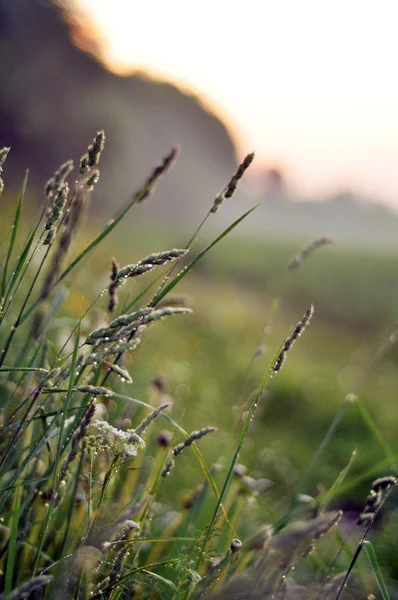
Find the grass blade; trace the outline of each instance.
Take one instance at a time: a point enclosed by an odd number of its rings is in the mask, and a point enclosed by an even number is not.
[[[393,453],[386,442],[384,438],[377,427],[376,423],[374,421],[363,404],[357,396],[354,403],[355,404],[361,417],[371,433],[384,452],[387,458],[391,460],[393,459]]]
[[[0,367],[0,372],[35,372],[39,373],[48,374],[48,370],[44,368],[28,367],[11,367],[5,366],[7,367]]]
[[[27,171],[24,178],[20,195],[15,215],[11,232],[11,237],[6,259],[3,271],[1,285],[1,297],[4,298],[6,290],[7,284],[7,275],[9,264],[15,243],[19,227],[20,220],[22,209],[23,201],[27,185],[28,177],[28,171]]]
[[[19,257],[16,265],[13,271],[10,281],[8,285],[8,289],[4,300],[3,307],[8,299],[20,274],[22,269],[24,266],[36,235],[40,222],[40,220],[32,231],[26,242],[26,243]]]
[[[8,552],[5,580],[4,597],[7,598],[11,591],[13,586],[13,579],[16,551],[17,545],[18,527],[20,512],[21,485],[17,484],[15,492],[15,502],[13,514],[13,518]]]
[[[53,467],[54,476],[53,477],[53,488],[56,489],[57,483],[58,467],[62,453],[63,443],[63,435],[71,397],[73,393],[73,386],[80,340],[80,332],[81,320],[79,320],[76,336],[71,364],[71,370],[68,385],[68,390],[65,398],[61,421],[58,436],[58,441],[55,460]],[[34,563],[33,568],[33,576],[35,576],[41,556],[41,553],[48,527],[55,507],[54,500],[55,496],[53,495],[52,500],[48,509],[47,514],[40,533],[40,536]]]
[[[380,591],[382,595],[383,600],[391,600],[384,582],[382,574],[379,567],[375,551],[371,542],[366,540],[367,541],[362,542],[362,547],[366,554],[375,577]]]
[[[177,284],[196,264],[206,253],[225,237],[247,217],[252,212],[259,206],[257,204],[245,213],[235,221],[219,236],[197,255],[198,256],[189,263],[170,283],[163,288],[159,290],[152,300],[150,306],[154,306],[167,294],[174,288]]]
[[[337,489],[341,486],[347,475],[356,457],[357,453],[356,448],[352,453],[350,458],[347,464],[339,474],[337,478],[332,485],[330,489],[325,495],[325,498],[320,501],[320,507],[324,510],[328,504],[334,496]]]

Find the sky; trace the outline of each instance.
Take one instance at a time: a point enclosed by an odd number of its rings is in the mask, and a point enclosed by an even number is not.
[[[398,207],[398,45],[396,0],[251,0],[203,0],[196,2],[185,0],[111,0],[74,0],[89,14],[101,37],[103,56],[109,68],[122,73],[142,70],[156,78],[164,79],[198,95],[226,124],[237,147],[238,157],[255,149],[258,169],[266,165],[283,169],[292,188],[300,194],[313,197],[326,195],[334,191],[351,190]]]

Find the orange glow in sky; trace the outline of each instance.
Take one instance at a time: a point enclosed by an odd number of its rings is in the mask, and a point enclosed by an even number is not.
[[[380,0],[376,3],[365,0],[248,0],[201,0],[197,2],[182,0],[141,0],[76,0],[90,15],[102,35],[104,59],[113,69],[121,71],[139,69],[182,86],[203,98],[227,124],[238,148],[239,156],[254,149],[257,155],[257,164],[280,165],[285,169],[289,180],[300,193],[314,196],[338,189],[351,189],[398,206],[398,66],[397,4],[395,0]]]

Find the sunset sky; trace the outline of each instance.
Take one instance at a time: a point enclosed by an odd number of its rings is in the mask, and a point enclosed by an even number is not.
[[[247,0],[243,2],[220,0],[183,1],[74,0],[88,11],[103,39],[103,53],[108,66],[121,72],[139,69],[176,84],[199,95],[227,124],[241,155],[253,149],[257,152],[257,165],[265,164],[283,167],[292,186],[298,193],[316,196],[343,189],[351,189],[398,206],[398,42],[395,0],[374,2],[359,0]]]

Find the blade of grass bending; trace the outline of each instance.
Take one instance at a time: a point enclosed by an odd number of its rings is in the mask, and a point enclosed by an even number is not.
[[[79,347],[80,335],[81,319],[79,319],[71,365],[71,369],[68,384],[68,390],[65,398],[61,421],[58,437],[58,441],[55,460],[53,467],[53,488],[56,489],[58,471],[58,467],[60,460],[63,447],[63,435],[71,397],[73,392],[73,385]],[[41,531],[33,568],[32,576],[35,576],[38,566],[44,541],[54,508],[54,497],[53,495]]]
[[[156,177],[151,184],[142,189],[134,197],[113,221],[92,241],[62,273],[54,283],[52,289],[54,289],[81,261],[88,254],[95,249],[98,244],[109,235],[120,222],[131,208],[135,204],[147,193],[156,182],[157,178]],[[31,305],[22,316],[20,323],[23,323],[29,316],[40,302],[40,299],[39,299]]]
[[[45,481],[49,479],[48,477],[39,477],[41,478],[27,479],[26,480],[1,488],[0,489],[0,494],[7,491],[21,487],[27,485],[36,484]]]
[[[198,570],[203,558],[207,543],[211,537],[221,503],[225,495],[232,476],[233,470],[236,464],[251,421],[264,390],[265,386],[273,372],[277,360],[285,342],[283,341],[275,354],[271,363],[266,371],[260,384],[255,397],[251,405],[246,418],[239,438],[237,447],[232,460],[222,489],[209,526],[201,548],[201,551],[196,566],[196,570]]]
[[[15,493],[15,502],[13,514],[13,518],[9,543],[6,572],[5,579],[4,598],[7,598],[11,591],[13,586],[13,579],[18,533],[18,527],[20,512],[20,507],[21,485],[18,483]]]
[[[380,591],[382,595],[383,600],[390,600],[390,598],[381,573],[373,546],[370,541],[365,541],[361,543],[366,554],[378,585]]]
[[[260,205],[256,205],[245,213],[235,221],[219,236],[203,250],[167,285],[156,294],[150,303],[152,307],[156,306],[160,300],[174,288],[177,284],[195,265],[205,254],[227,235],[252,212]]]
[[[6,290],[7,284],[7,275],[9,264],[17,236],[22,209],[23,201],[27,185],[28,175],[28,171],[27,171],[24,178],[20,195],[15,215],[11,232],[11,236],[6,259],[3,271],[1,285],[1,298],[4,298]]]
[[[135,537],[134,542],[157,543],[177,542],[181,541],[198,542],[199,538],[192,537],[174,536],[175,537],[171,536],[167,537]],[[126,543],[130,543],[129,539]]]
[[[179,592],[174,583],[158,574],[148,570],[144,569],[143,568],[141,572],[146,574],[163,583],[172,590],[175,596],[173,597],[179,598],[181,597]]]
[[[379,461],[369,469],[363,472],[359,475],[350,481],[343,485],[341,485],[339,489],[334,492],[333,497],[334,498],[341,496],[345,494],[365,481],[378,474],[386,468],[391,468],[392,464],[390,458]],[[398,462],[398,453],[392,457],[394,462],[395,467]]]
[[[361,417],[371,433],[382,449],[386,455],[386,457],[390,459],[393,457],[393,453],[386,442],[384,438],[378,429],[376,424],[361,401],[357,396],[354,403],[355,404]]]
[[[355,459],[357,454],[356,448],[352,453],[350,458],[346,466],[344,467],[331,487],[325,495],[325,498],[320,500],[320,509],[324,510],[334,495],[336,490],[341,486],[347,475],[349,470],[351,467]]]

